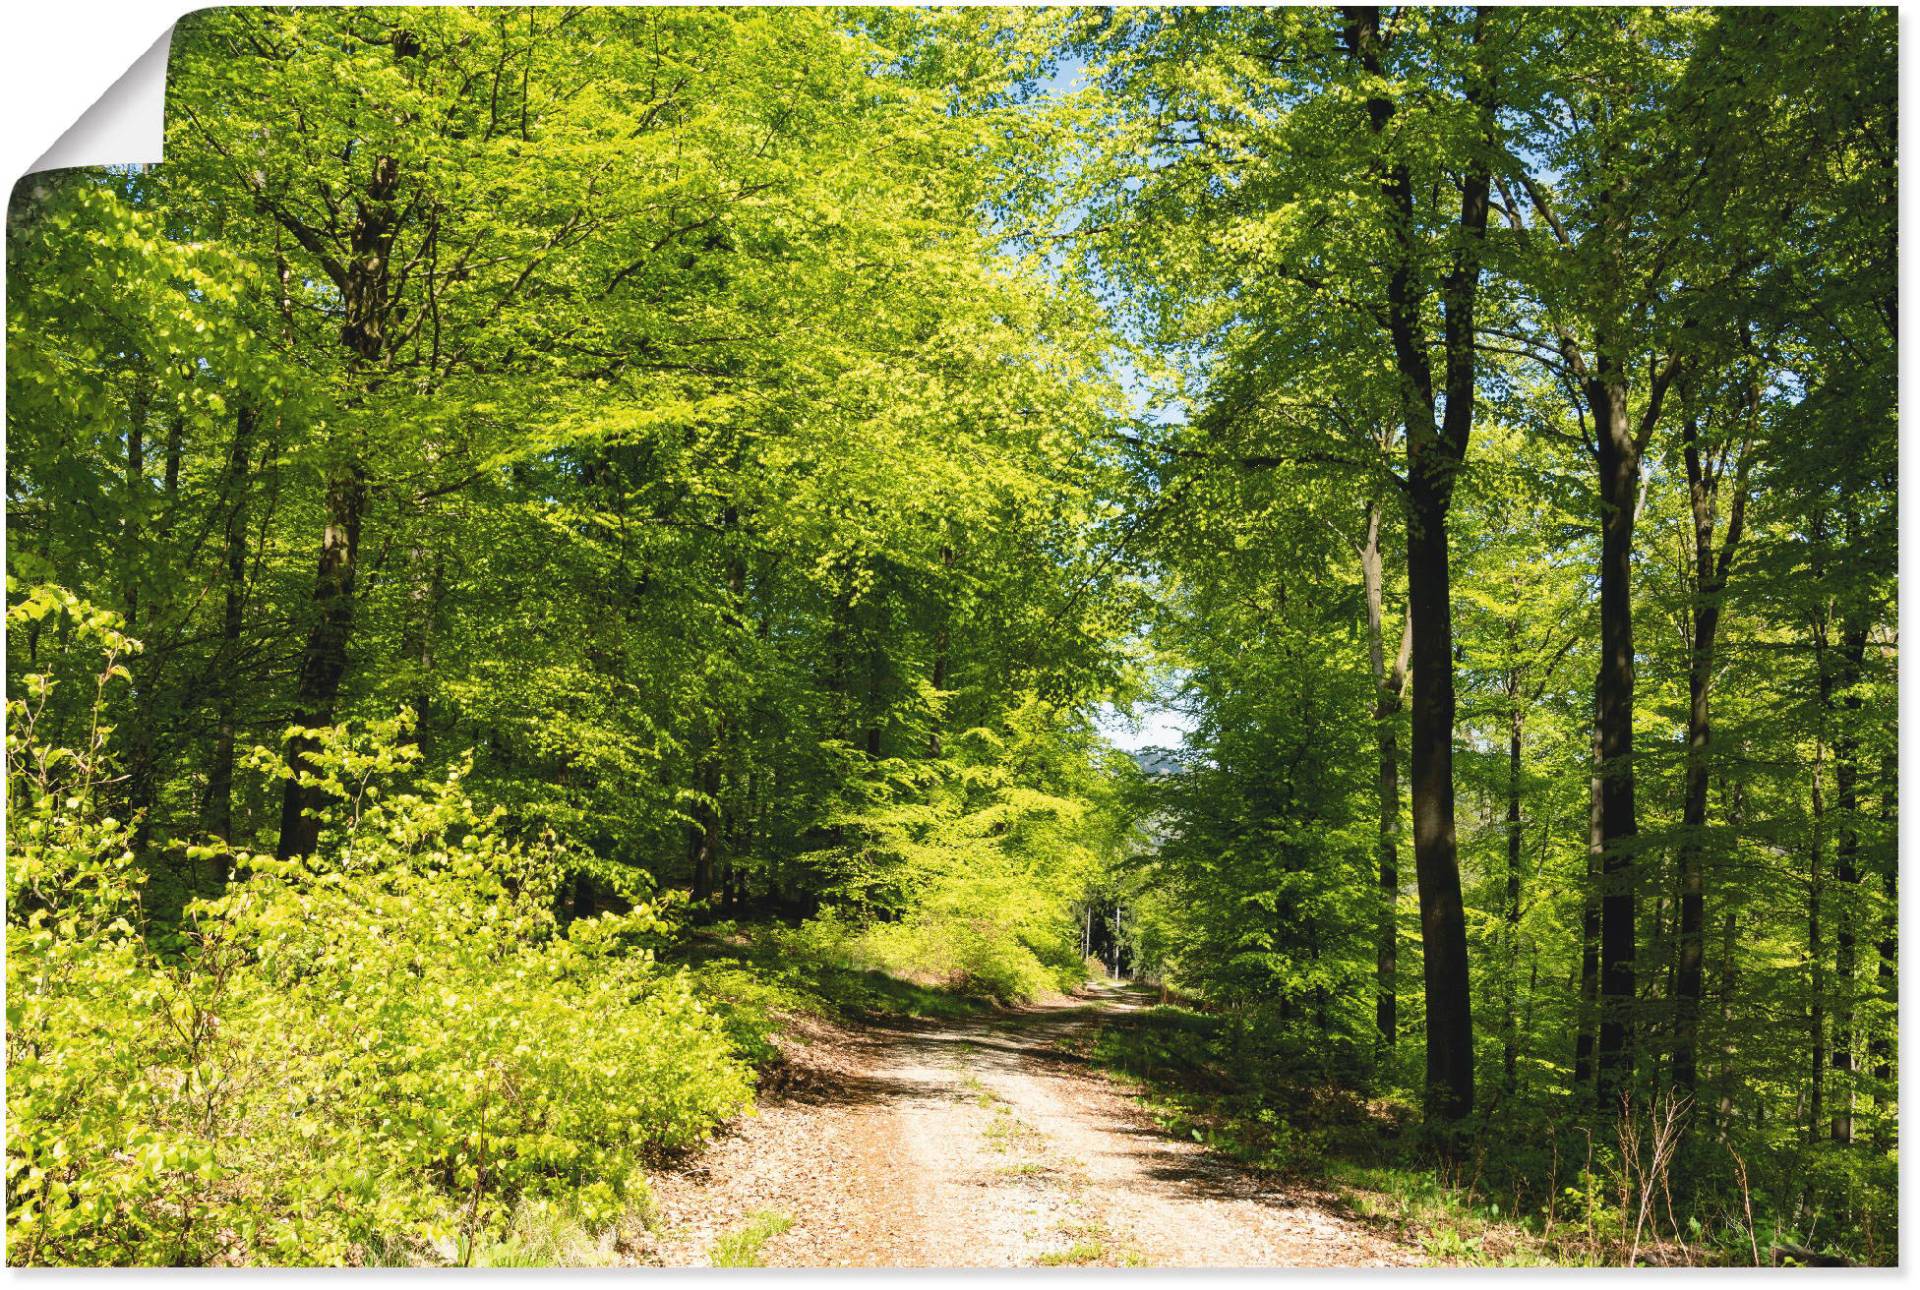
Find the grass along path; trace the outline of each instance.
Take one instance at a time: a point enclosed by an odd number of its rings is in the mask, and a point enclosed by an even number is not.
[[[1344,1214],[1330,1196],[1258,1173],[1158,1128],[1131,1094],[1069,1053],[1062,1041],[1107,1013],[1142,1007],[1146,993],[1106,984],[1076,997],[972,1020],[842,1027],[813,1022],[791,1036],[782,1079],[757,1112],[682,1166],[653,1176],[657,1219],[637,1258],[646,1263],[691,1267],[734,1259],[749,1245],[753,1262],[767,1266],[1349,1266],[1418,1263],[1422,1255]]]

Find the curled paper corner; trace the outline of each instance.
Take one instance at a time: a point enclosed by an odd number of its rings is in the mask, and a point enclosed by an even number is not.
[[[165,95],[170,46],[175,28],[171,25],[29,168],[28,174],[63,168],[160,163],[163,151]]]

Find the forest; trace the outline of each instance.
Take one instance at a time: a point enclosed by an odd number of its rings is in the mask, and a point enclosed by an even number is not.
[[[630,1261],[683,1163],[736,1137],[813,1023],[998,1026],[1123,973],[1139,1006],[1092,1006],[1058,1044],[1247,1176],[1313,1180],[1417,1262],[1897,1264],[1897,12],[1891,8],[585,8],[210,8],[181,19],[171,47],[163,163],[29,174],[7,217],[6,509],[7,1251],[12,1264],[465,1264]],[[1050,1262],[1154,1261],[1086,1236]],[[781,1249],[768,1217],[711,1258]],[[1141,722],[1180,746],[1140,750]]]

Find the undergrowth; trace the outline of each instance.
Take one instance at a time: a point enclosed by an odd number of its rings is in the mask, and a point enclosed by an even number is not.
[[[761,1210],[750,1214],[743,1226],[727,1233],[716,1240],[710,1252],[710,1264],[715,1267],[762,1267],[761,1252],[768,1241],[793,1227],[793,1220],[787,1215],[769,1210]]]
[[[1442,1143],[1425,1130],[1410,1092],[1374,1088],[1351,1054],[1313,1043],[1276,1020],[1162,1005],[1107,1021],[1077,1041],[1083,1055],[1139,1086],[1161,1127],[1258,1168],[1330,1185],[1354,1213],[1415,1243],[1432,1262],[1452,1264],[1789,1264],[1852,1257],[1873,1263],[1891,1256],[1890,1245],[1825,1250],[1794,1216],[1790,1198],[1763,1186],[1739,1146],[1696,1131],[1683,1145],[1674,1131],[1681,1108],[1670,1100],[1611,1117],[1579,1117],[1551,1104],[1505,1106],[1496,1137],[1483,1113]],[[1731,1186],[1713,1172],[1716,1152],[1731,1168]]]

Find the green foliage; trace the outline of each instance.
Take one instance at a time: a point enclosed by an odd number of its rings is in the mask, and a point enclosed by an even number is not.
[[[350,792],[354,808],[331,854],[282,862],[244,852],[233,857],[241,876],[223,897],[190,906],[179,953],[158,956],[130,922],[141,891],[122,823],[91,810],[85,794],[105,770],[104,751],[51,750],[35,742],[35,710],[27,699],[9,707],[10,879],[8,1102],[9,1233],[16,1259],[31,1263],[361,1262],[454,1260],[506,1232],[524,1198],[562,1198],[588,1225],[604,1225],[645,1194],[637,1168],[650,1154],[695,1143],[749,1100],[749,1073],[685,974],[658,969],[647,946],[663,926],[648,906],[559,926],[552,899],[565,865],[550,844],[506,842],[496,814],[477,811],[456,777],[396,789],[390,777],[418,756],[393,740],[400,726],[324,733],[317,772]],[[113,641],[111,615],[83,619]]]
[[[790,1012],[942,1015],[1076,985],[1095,949],[1193,1004],[1100,1035],[1101,1058],[1164,1090],[1170,1124],[1265,1164],[1366,1168],[1439,1259],[1525,1258],[1515,1222],[1573,1261],[1644,1257],[1643,1238],[1731,1259],[1892,1258],[1898,1145],[1897,26],[1890,9],[784,9],[589,8],[216,8],[183,19],[173,47],[165,164],[32,175],[15,190],[7,225],[9,1229],[21,1262],[605,1259],[638,1209],[647,1155],[690,1146],[739,1107]],[[1153,701],[1189,718],[1175,773],[1143,777],[1095,733],[1092,711]],[[1407,1132],[1430,1063],[1471,1118]]]
[[[1121,787],[1131,763],[1101,751],[1086,723],[1029,694],[997,725],[962,731],[941,761],[883,766],[850,787],[864,800],[829,819],[847,841],[807,859],[834,904],[793,933],[795,950],[861,970],[878,971],[1010,1004],[1074,986],[1086,978],[1072,902],[1095,885],[1124,842],[1128,814]]]

